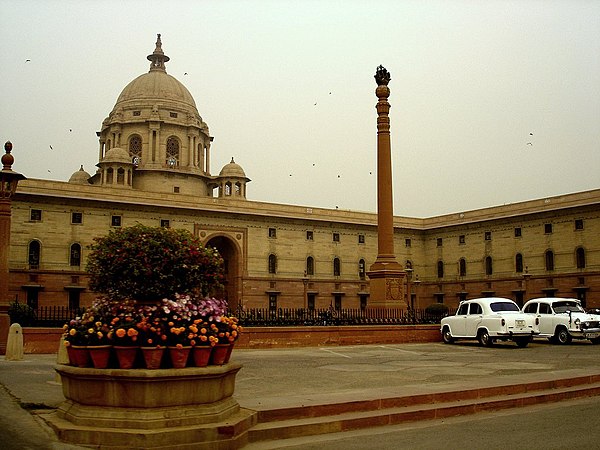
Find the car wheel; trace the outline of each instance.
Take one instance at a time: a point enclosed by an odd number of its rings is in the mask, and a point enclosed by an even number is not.
[[[595,345],[596,345],[600,344],[600,337],[596,338],[594,338],[590,339],[591,343]]]
[[[560,327],[562,328],[557,329],[555,335],[555,340],[557,343],[562,345],[570,343],[572,339],[566,328]]]
[[[530,337],[523,337],[519,338],[515,338],[515,341],[518,347],[523,348],[528,347],[526,346],[530,343],[531,339]]]
[[[443,331],[442,332],[442,338],[444,343],[447,344],[451,344],[454,342],[454,338],[453,338],[450,330],[449,327],[444,327]]]
[[[480,330],[478,334],[478,339],[479,343],[483,346],[491,347],[493,344],[493,342],[487,330]]]

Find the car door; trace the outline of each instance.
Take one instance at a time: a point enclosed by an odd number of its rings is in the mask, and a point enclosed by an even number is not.
[[[468,316],[465,321],[465,336],[472,337],[476,337],[478,328],[483,318],[483,309],[481,305],[473,301],[470,305]]]
[[[451,325],[451,331],[454,336],[465,336],[465,330],[467,318],[468,316],[469,304],[463,302],[459,307],[457,312]]]
[[[539,322],[539,329],[541,335],[550,336],[554,335],[555,327],[555,317],[551,308],[549,304],[545,303],[539,303],[538,314]]]

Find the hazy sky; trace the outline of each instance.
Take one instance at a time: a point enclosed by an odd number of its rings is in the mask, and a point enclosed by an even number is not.
[[[532,1],[367,1],[251,0],[241,1],[54,1],[0,0],[0,24],[3,57],[0,91],[0,140],[14,142],[15,169],[30,178],[65,180],[82,164],[89,173],[95,173],[99,144],[96,135],[124,86],[150,68],[146,56],[154,50],[157,32],[162,34],[163,50],[171,58],[166,71],[185,84],[194,97],[200,114],[213,135],[211,171],[215,175],[233,156],[251,179],[247,197],[252,200],[367,211],[376,211],[376,105],[374,73],[380,63],[391,73],[391,120],[395,215],[424,217],[600,188],[600,0]]]

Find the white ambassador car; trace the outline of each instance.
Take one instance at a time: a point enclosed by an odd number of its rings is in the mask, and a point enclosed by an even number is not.
[[[552,343],[563,344],[567,344],[573,339],[588,339],[594,344],[600,344],[600,315],[589,314],[583,309],[579,300],[571,298],[544,297],[529,300],[523,307],[523,312],[538,319],[540,332],[539,336],[548,338]]]
[[[497,297],[486,297],[462,301],[455,315],[446,317],[441,320],[441,332],[444,343],[449,344],[458,339],[477,339],[482,346],[490,346],[497,340],[512,340],[520,347],[526,347],[533,337],[539,333],[536,318],[529,314],[522,313],[516,303],[510,299]]]

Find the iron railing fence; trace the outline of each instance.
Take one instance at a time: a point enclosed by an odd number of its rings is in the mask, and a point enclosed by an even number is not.
[[[437,324],[446,314],[432,313],[422,309],[405,310],[398,308],[337,309],[332,308],[318,309],[292,308],[280,308],[276,309],[262,308],[238,308],[234,313],[239,319],[240,324],[247,327],[258,326],[325,326],[348,325],[390,325]]]
[[[247,327],[274,326],[328,326],[351,325],[395,325],[436,324],[440,322],[441,318],[449,314],[454,314],[455,310],[451,308],[447,314],[434,313],[421,309],[404,310],[399,308],[376,308],[370,307],[363,309],[343,309],[325,308],[321,309],[287,308],[270,309],[266,308],[244,308],[240,307],[231,312],[239,318],[240,325]],[[43,306],[36,308],[30,308],[26,311],[19,311],[19,314],[11,314],[11,323],[17,323],[29,327],[61,327],[70,320],[81,316],[86,308],[69,308],[65,306]]]
[[[84,312],[86,308],[71,308],[64,306],[43,306],[36,308],[32,308],[25,306],[9,312],[11,323],[18,323],[24,327],[61,327],[70,320],[81,316]]]

